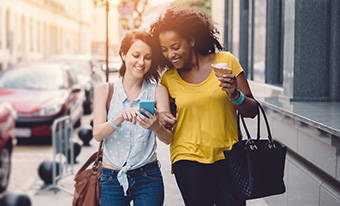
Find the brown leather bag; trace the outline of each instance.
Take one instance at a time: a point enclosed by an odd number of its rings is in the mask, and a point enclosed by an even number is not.
[[[99,150],[92,155],[80,169],[75,176],[74,180],[75,182],[75,189],[73,201],[73,206],[100,206],[100,195],[99,182],[101,175],[101,170],[102,152],[101,150],[102,142],[101,140]],[[87,168],[93,163],[92,168],[87,169]]]
[[[74,178],[75,184],[75,190],[73,200],[73,206],[100,206],[100,192],[99,183],[101,175],[102,164],[102,154],[103,156],[102,147],[103,141],[101,141],[99,146],[98,151],[93,154],[78,171]],[[109,91],[106,104],[107,113],[108,112],[111,98],[113,93],[113,84],[109,82]],[[93,163],[92,168],[87,169],[92,163]]]

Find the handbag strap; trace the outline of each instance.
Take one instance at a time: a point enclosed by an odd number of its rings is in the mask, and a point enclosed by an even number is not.
[[[91,164],[97,160],[97,152],[96,152],[91,155],[91,156],[78,171],[76,175],[74,176],[76,176],[80,173],[87,169]]]
[[[241,131],[240,126],[240,114],[237,110],[237,123],[238,137],[238,141],[242,141]]]
[[[84,171],[93,163],[93,168],[98,169],[100,161],[102,161],[102,150],[103,140],[101,140],[99,146],[98,151],[92,154],[89,159],[85,162],[81,168],[80,168],[75,176],[75,181],[78,181],[78,175]],[[109,108],[111,99],[113,94],[113,83],[108,83],[109,87],[109,90],[107,99],[106,103],[106,107],[107,113]]]
[[[266,125],[269,142],[271,143],[273,142],[268,120],[264,110],[262,106],[258,101],[254,99],[257,103],[260,110],[259,114],[258,112],[257,129],[257,140],[261,139],[260,138],[260,114],[262,113]],[[250,140],[251,140],[251,136],[249,132],[245,122],[243,116],[239,114],[238,117],[238,137],[239,141],[242,140],[239,123],[239,118],[241,119],[244,129],[247,135],[247,139]]]
[[[109,86],[108,90],[109,89],[107,98],[106,103],[106,109],[107,113],[108,113],[110,105],[111,100],[113,95],[113,84],[112,82],[108,82],[108,88]],[[103,140],[100,141],[102,142],[100,142],[97,154],[97,159],[102,156],[102,150]]]
[[[110,105],[110,102],[112,98],[113,94],[113,84],[112,82],[108,82],[108,88],[109,86],[108,90],[109,88],[106,104],[106,109],[107,113],[108,113]]]
[[[258,112],[257,119],[257,140],[261,139],[260,138],[260,128],[261,130],[260,124],[260,120],[261,112]],[[258,104],[259,106],[259,103]]]
[[[272,136],[269,124],[268,119],[265,113],[264,109],[260,103],[256,100],[255,101],[257,102],[260,109],[263,115],[263,120],[264,118],[267,130],[268,139],[272,142]],[[258,122],[258,130],[260,129],[260,125]],[[260,134],[258,134],[258,139],[260,138]]]

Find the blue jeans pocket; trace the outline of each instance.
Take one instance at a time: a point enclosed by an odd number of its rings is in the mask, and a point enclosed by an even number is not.
[[[161,172],[159,168],[155,169],[146,171],[145,170],[143,176],[150,179],[162,179],[162,177]]]
[[[108,184],[112,179],[113,181],[112,175],[102,174],[100,180],[100,184]]]

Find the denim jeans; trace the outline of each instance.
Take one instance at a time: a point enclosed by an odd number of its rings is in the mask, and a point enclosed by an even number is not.
[[[173,164],[173,169],[177,183],[179,187],[181,193],[186,206],[214,206],[212,205],[221,206],[245,206],[245,201],[235,201],[231,199],[231,181],[228,169],[223,159],[212,164],[204,164],[192,161],[182,160]]]
[[[162,206],[164,201],[164,186],[162,177],[158,161],[150,163],[140,168],[130,171],[127,173],[129,184],[129,188],[127,192],[127,196],[124,196],[123,188],[120,185],[117,179],[117,175],[119,171],[106,168],[102,167],[102,175],[100,181],[100,194],[101,206],[125,206],[130,205],[130,202],[133,201],[134,206]]]

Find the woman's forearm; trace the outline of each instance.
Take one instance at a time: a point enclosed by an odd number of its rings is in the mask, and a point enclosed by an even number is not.
[[[93,138],[99,142],[100,141],[106,138],[111,135],[114,131],[114,129],[110,126],[108,122],[106,122],[104,123],[95,125],[93,128]]]
[[[168,145],[169,144],[173,141],[173,132],[167,129],[161,124],[158,125],[160,125],[158,129],[156,130],[154,130],[155,135],[157,136],[159,140]]]
[[[112,134],[116,129],[111,126],[109,122],[105,122],[105,123],[94,125],[93,130],[93,138],[99,142],[100,141],[106,138]]]
[[[235,107],[243,117],[247,117],[254,118],[258,113],[258,105],[256,101],[252,98],[250,97],[246,97],[245,95],[245,99],[243,103],[239,105],[234,105]]]
[[[116,131],[117,127],[121,125],[123,121],[122,122],[121,117],[117,117],[119,116],[116,117],[112,119],[109,119],[109,120],[103,123],[101,123],[94,125],[93,130],[93,137],[98,141],[100,141],[108,137],[114,132]],[[113,127],[111,123],[108,121],[112,121],[115,126],[116,124],[116,127]]]

